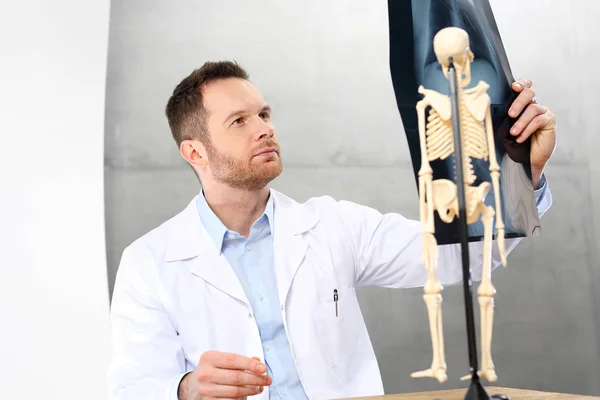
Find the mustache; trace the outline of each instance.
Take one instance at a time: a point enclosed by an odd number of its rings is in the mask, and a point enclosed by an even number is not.
[[[278,143],[274,140],[270,139],[265,142],[259,147],[253,151],[253,155],[259,152],[269,148],[273,148],[276,149],[277,153],[280,153],[280,147]]]

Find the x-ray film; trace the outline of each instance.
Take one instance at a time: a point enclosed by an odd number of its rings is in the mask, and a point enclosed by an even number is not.
[[[433,39],[437,32],[446,27],[454,26],[465,30],[470,36],[471,49],[475,56],[471,69],[472,76],[469,87],[475,86],[482,80],[489,84],[488,94],[491,98],[491,109],[497,158],[500,168],[500,184],[502,215],[505,226],[505,238],[539,235],[540,223],[533,191],[530,163],[530,141],[519,144],[509,131],[516,119],[508,117],[508,108],[517,96],[510,86],[514,80],[495,20],[488,0],[388,0],[390,47],[390,70],[397,104],[405,130],[417,183],[421,160],[416,103],[423,98],[418,92],[419,85],[449,95],[448,81],[444,76],[433,49]],[[441,221],[435,212],[435,234],[438,244],[460,243],[456,223],[447,224]],[[449,179],[456,183],[454,171],[454,157],[450,156],[447,160],[430,162],[433,169],[433,179]],[[484,181],[491,182],[488,160],[472,160],[477,179],[473,185],[477,186]],[[483,240],[484,228],[481,219],[468,227],[469,241]],[[484,201],[495,208],[493,187]]]

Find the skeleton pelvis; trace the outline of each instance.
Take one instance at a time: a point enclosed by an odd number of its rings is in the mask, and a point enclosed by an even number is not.
[[[432,187],[434,207],[442,221],[446,223],[451,223],[458,214],[458,208],[457,187],[455,183],[446,179],[437,179],[432,182]],[[466,202],[467,224],[472,224],[478,220],[485,205],[485,198],[490,190],[491,186],[488,182],[484,182],[477,186],[465,186],[465,192]]]

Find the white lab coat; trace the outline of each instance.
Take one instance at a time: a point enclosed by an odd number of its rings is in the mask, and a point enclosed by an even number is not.
[[[327,399],[384,394],[377,362],[358,303],[355,287],[372,285],[393,288],[423,286],[426,280],[426,271],[421,262],[422,236],[420,223],[395,214],[382,214],[373,209],[325,196],[311,199],[301,204],[272,189],[274,200],[274,258],[283,319],[301,381],[310,399]],[[240,283],[225,257],[219,254],[202,226],[194,198],[182,212],[125,248],[116,279],[111,312],[114,352],[113,360],[108,374],[112,398],[122,400],[176,400],[178,384],[183,374],[195,368],[202,353],[209,350],[223,351],[264,358],[259,332],[248,300]],[[440,246],[437,275],[444,285],[460,283],[462,275],[460,246]],[[469,244],[474,280],[479,279],[481,272],[481,242]],[[550,205],[549,191],[539,209],[543,214]],[[338,291],[339,315],[335,316],[334,289]],[[516,246],[519,238],[506,241],[508,252]],[[494,267],[500,264],[498,253],[495,245],[493,252]],[[268,390],[252,398],[268,400]]]

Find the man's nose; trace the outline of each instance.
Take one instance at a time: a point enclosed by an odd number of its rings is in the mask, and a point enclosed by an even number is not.
[[[261,119],[257,128],[257,139],[259,140],[263,139],[272,138],[274,135],[274,130],[273,126],[269,123],[268,123]]]

